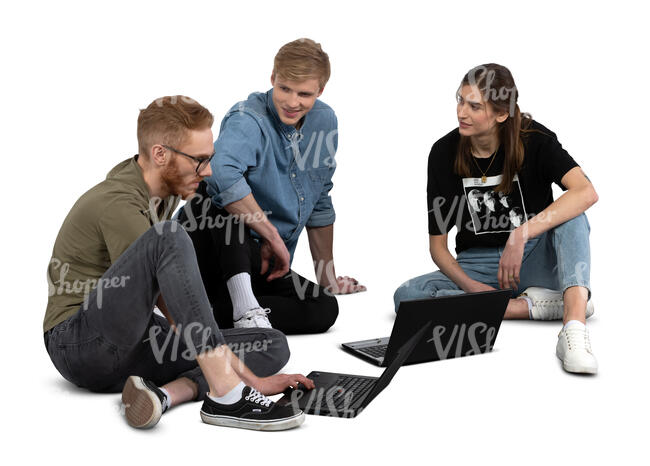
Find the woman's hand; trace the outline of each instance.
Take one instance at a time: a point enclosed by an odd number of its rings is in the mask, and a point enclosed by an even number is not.
[[[520,272],[524,249],[526,242],[521,227],[512,231],[500,259],[497,277],[500,288],[504,289],[508,288],[517,289],[520,281]]]
[[[490,291],[495,291],[495,288],[494,288],[489,285],[473,280],[470,286],[465,290],[464,291],[471,293],[483,292]]]

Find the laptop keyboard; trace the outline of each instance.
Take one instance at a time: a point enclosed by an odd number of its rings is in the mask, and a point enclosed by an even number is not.
[[[374,387],[376,380],[364,378],[345,376],[339,376],[332,388],[328,390],[322,400],[321,405],[321,409],[328,409],[332,405],[338,410],[350,408],[353,401],[361,397]]]
[[[385,345],[380,345],[368,347],[361,348],[357,348],[357,351],[363,353],[372,357],[380,358],[384,357],[387,349],[387,344]]]

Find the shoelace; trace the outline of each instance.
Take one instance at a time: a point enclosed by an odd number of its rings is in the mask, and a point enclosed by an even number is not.
[[[265,407],[269,407],[272,402],[272,400],[268,398],[252,387],[250,392],[245,398],[246,400],[254,403],[259,404]]]
[[[552,298],[550,299],[539,299],[533,300],[533,306],[538,309],[542,309],[546,307],[551,311],[553,317],[558,318],[563,316],[564,310],[563,299]]]
[[[567,341],[568,347],[570,350],[574,348],[580,349],[582,343],[586,351],[590,353],[592,352],[591,347],[588,331],[585,328],[584,330],[577,328],[571,327],[565,330]]]
[[[264,308],[266,309],[259,308],[255,308],[245,313],[242,317],[243,318],[248,319],[252,319],[258,317],[265,317],[271,312],[270,308]]]
[[[563,300],[561,299],[537,299],[533,301],[536,303],[548,303],[552,305],[561,305],[563,304]]]

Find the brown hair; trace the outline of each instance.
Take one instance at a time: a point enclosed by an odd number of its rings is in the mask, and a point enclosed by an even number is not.
[[[189,97],[177,95],[178,96],[167,96],[154,100],[147,108],[140,110],[137,125],[137,135],[140,154],[146,157],[154,144],[166,144],[172,146],[177,146],[183,143],[187,135],[187,130],[211,129],[214,119],[213,115],[204,107]]]
[[[499,124],[498,133],[500,142],[503,146],[505,154],[502,180],[495,190],[507,193],[511,192],[513,176],[521,169],[524,159],[524,148],[521,135],[526,132],[532,120],[531,114],[521,113],[517,103],[518,97],[518,91],[511,73],[506,67],[492,63],[473,67],[463,78],[460,87],[467,85],[476,86],[479,90],[484,100],[497,113],[508,113],[506,120]],[[461,176],[467,177],[471,176],[472,160],[470,137],[461,135],[454,166],[455,173]]]
[[[302,81],[315,78],[319,80],[319,85],[322,90],[328,81],[330,76],[330,64],[328,55],[322,49],[320,44],[308,38],[302,38],[286,44],[280,48],[275,57],[273,72],[276,76],[293,81]]]

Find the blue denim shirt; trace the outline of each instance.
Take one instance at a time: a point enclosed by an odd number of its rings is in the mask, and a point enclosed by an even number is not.
[[[302,127],[298,130],[281,122],[272,100],[272,89],[266,93],[252,93],[247,100],[234,104],[222,121],[219,135],[214,144],[215,155],[211,163],[212,176],[206,179],[211,200],[220,208],[239,200],[251,193],[283,238],[292,259],[300,234],[305,226],[312,227],[326,226],[335,223],[335,213],[329,193],[333,186],[332,177],[335,170],[335,155],[338,143],[337,119],[333,110],[319,99],[305,116]]]

